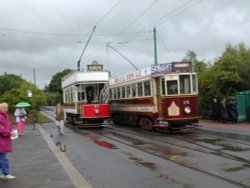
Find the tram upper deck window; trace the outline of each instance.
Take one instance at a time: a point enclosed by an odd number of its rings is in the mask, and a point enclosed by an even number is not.
[[[168,80],[167,83],[167,93],[170,95],[178,94],[178,85],[177,80]]]
[[[117,88],[114,88],[114,99],[117,99]]]
[[[117,89],[117,99],[120,99],[121,97],[121,91],[119,87]]]
[[[132,84],[132,97],[136,97],[136,84]]]
[[[130,85],[128,85],[126,86],[127,94],[127,98],[131,98],[131,91],[130,87],[131,89]]]
[[[122,92],[122,98],[125,98],[126,96],[126,92],[125,87],[123,87],[121,88]]]
[[[180,83],[180,93],[182,94],[186,94],[191,92],[191,88],[190,75],[180,75],[179,79]]]

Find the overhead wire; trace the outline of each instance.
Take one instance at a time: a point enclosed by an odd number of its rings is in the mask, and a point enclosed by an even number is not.
[[[118,2],[114,4],[116,5],[113,5],[109,11],[95,24],[96,26],[100,24],[113,10],[120,4],[122,0],[118,0],[120,1],[116,1]]]
[[[145,8],[144,11],[140,14],[130,23],[122,29],[123,30],[119,32],[109,43],[110,43],[123,33],[127,30],[134,24],[146,13],[160,0],[156,0],[152,3],[147,7],[146,6],[146,10]]]
[[[164,16],[149,24],[152,28],[155,24],[156,23],[160,20],[166,17],[169,17],[169,15],[177,11],[187,5],[193,1],[194,0],[190,0],[182,4],[173,10],[166,14]],[[135,38],[141,35],[141,33],[145,30],[143,27],[142,29],[138,31],[134,34],[130,36],[122,41],[121,42],[133,40]],[[175,16],[177,16],[176,14]]]
[[[102,18],[98,21],[97,22],[95,25],[96,26],[100,24],[114,9],[119,5],[122,0],[120,0],[114,4],[111,8],[111,9],[108,10],[107,13],[104,14],[104,16],[102,16]],[[70,51],[70,53],[74,52],[72,51],[75,50],[77,46],[76,46],[73,48],[74,49]],[[57,66],[57,70],[58,68],[58,67],[62,66],[61,65],[61,64]],[[52,76],[51,73],[48,77]],[[65,58],[66,60],[66,57]]]

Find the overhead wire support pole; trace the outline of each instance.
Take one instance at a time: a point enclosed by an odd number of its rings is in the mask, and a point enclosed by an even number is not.
[[[156,33],[156,29],[155,26],[153,30],[154,38],[154,60],[156,66],[158,64],[157,53],[157,42]]]
[[[96,28],[96,27],[95,25],[88,39],[86,44],[85,45],[83,50],[81,54],[77,64],[78,70],[79,72],[80,68],[80,63],[83,55],[85,51],[92,36]]]
[[[115,51],[120,55],[128,62],[131,64],[129,65],[131,65],[137,70],[139,69],[127,58],[120,52],[109,44],[107,44],[107,47],[109,47]]]

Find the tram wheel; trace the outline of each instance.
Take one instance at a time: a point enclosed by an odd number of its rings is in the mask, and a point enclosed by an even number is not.
[[[151,120],[148,118],[140,118],[140,120],[139,124],[143,129],[148,130],[152,130],[153,129],[153,125]]]

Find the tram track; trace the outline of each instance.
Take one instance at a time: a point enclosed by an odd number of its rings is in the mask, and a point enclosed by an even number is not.
[[[228,137],[226,138],[221,136],[217,136],[213,134],[198,132],[200,133],[196,132],[192,134],[196,135],[207,136],[212,137],[218,139],[222,139],[226,140],[239,144],[243,144],[250,147],[250,138],[249,136],[242,136],[246,139],[238,139],[228,138]],[[217,133],[215,134],[224,135],[222,134],[226,135],[223,133]],[[237,134],[232,134],[230,133],[230,135],[234,136]],[[248,137],[248,142],[247,140],[246,142],[247,138],[246,137]],[[227,136],[229,133],[226,133]],[[209,131],[204,131],[207,132]]]
[[[229,178],[221,176],[215,173],[210,172],[206,170],[198,168],[198,167],[178,161],[174,160],[170,157],[168,156],[164,156],[156,152],[152,151],[149,150],[151,149],[146,149],[141,147],[140,144],[137,145],[129,143],[117,137],[112,136],[112,132],[116,132],[116,136],[119,136],[119,132],[123,134],[129,134],[133,139],[133,136],[137,136],[143,138],[150,139],[154,141],[172,145],[177,147],[181,147],[185,149],[193,150],[193,151],[202,152],[202,151],[178,145],[179,144],[168,143],[164,140],[160,140],[152,137],[153,132],[150,132],[150,135],[146,136],[140,135],[132,132],[111,128],[99,131],[81,130],[75,127],[75,126],[70,125],[68,126],[76,130],[81,134],[88,132],[91,134],[95,134],[101,136],[105,138],[136,149],[139,151],[147,153],[151,155],[176,164],[186,168],[215,178],[231,184],[234,185],[241,187],[250,188],[250,186],[245,184],[238,181],[233,180]],[[249,168],[249,161],[243,163],[247,163],[247,164]],[[224,157],[232,160],[229,156]],[[234,160],[239,161],[238,159],[234,159]],[[161,134],[156,134],[159,135]],[[207,153],[210,154],[212,153]]]
[[[181,166],[195,171],[215,178],[229,183],[237,186],[246,188],[250,188],[250,186],[233,180],[207,171],[196,167],[191,165],[185,164],[185,163],[174,160],[169,157],[158,154],[154,152],[141,147],[140,146],[140,145],[129,144],[129,143],[118,138],[114,138],[114,137],[108,135],[108,133],[102,132],[91,132],[90,130],[91,134],[96,134],[101,136],[105,138],[119,143],[136,149],[142,152],[144,152],[151,155],[171,162],[177,164]]]
[[[192,141],[186,140],[188,139],[181,138],[177,136],[168,134],[167,136],[170,137],[186,142],[200,147],[210,151],[200,150],[202,149],[196,149],[185,146],[171,142],[169,142],[165,140],[153,138],[152,135],[148,136],[140,135],[130,131],[118,130],[120,129],[112,128],[111,127],[109,128],[126,134],[128,134],[138,136],[148,139],[149,139],[163,143],[178,147],[194,151],[201,152],[205,154],[208,154],[224,158],[241,162],[245,164],[250,167],[250,160],[247,160],[243,158],[238,157],[234,155],[233,155],[207,147],[201,144],[196,143]]]

